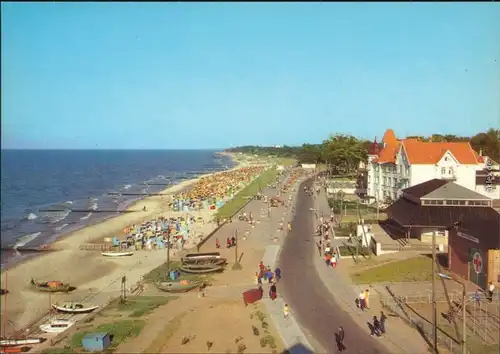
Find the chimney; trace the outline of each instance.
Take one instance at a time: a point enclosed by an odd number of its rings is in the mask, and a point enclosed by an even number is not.
[[[479,156],[482,156],[482,149],[480,149],[479,154]]]

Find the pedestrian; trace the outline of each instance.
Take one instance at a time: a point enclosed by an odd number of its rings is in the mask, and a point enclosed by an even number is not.
[[[380,330],[380,323],[377,317],[378,316],[373,316],[373,322],[371,328],[370,327],[371,331],[370,336],[374,336],[375,335],[379,336]]]
[[[257,286],[259,283],[259,274],[260,273],[256,272],[254,277],[254,281]]]
[[[226,243],[226,247],[229,248],[231,247],[231,239],[228,237],[227,236]]]
[[[216,248],[220,248],[220,242],[218,238],[216,238]]]
[[[366,309],[367,309],[371,308],[369,306],[369,295],[370,297],[369,289],[366,289],[364,293],[365,297],[365,301],[364,301]]]
[[[358,298],[359,300],[359,306],[362,312],[363,310],[364,312],[365,306],[366,308],[365,303],[365,292],[363,291],[361,291]]]
[[[380,317],[380,329],[381,335],[385,334],[386,332],[386,326],[385,326],[387,318],[384,312],[382,311],[381,310]]]
[[[322,256],[322,240],[320,239],[316,244],[318,249],[319,255]]]
[[[335,335],[337,347],[339,352],[343,352],[346,348],[346,347],[344,344],[345,334],[344,330],[342,326],[340,326],[337,332]]]
[[[291,232],[292,227],[290,222],[287,223],[288,232]]]
[[[277,291],[276,284],[273,283],[270,287],[269,293],[270,299],[274,301],[276,299],[277,295]]]
[[[232,246],[236,246],[236,240],[235,236],[232,236],[231,240],[231,244]]]
[[[488,299],[491,303],[493,300],[493,295],[495,290],[495,286],[492,281],[489,282],[488,293]]]
[[[276,281],[279,282],[281,278],[281,270],[278,266],[275,270]]]
[[[476,290],[476,292],[474,294],[474,299],[476,303],[477,306],[480,306],[481,296],[480,292],[478,291],[480,290]]]
[[[283,314],[285,319],[287,319],[289,316],[289,309],[288,304],[285,304],[283,310]]]

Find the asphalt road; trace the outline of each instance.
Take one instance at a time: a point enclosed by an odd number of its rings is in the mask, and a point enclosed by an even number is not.
[[[337,353],[338,349],[335,340],[335,333],[339,326],[343,326],[345,333],[344,343],[346,347],[345,353],[383,354],[388,352],[377,341],[381,340],[369,336],[368,326],[361,328],[334,300],[333,296],[325,286],[316,271],[313,261],[314,256],[317,251],[313,234],[314,226],[314,212],[310,211],[313,206],[313,199],[303,193],[304,186],[313,184],[310,178],[301,184],[297,199],[295,217],[292,222],[292,230],[286,239],[280,254],[279,263],[283,273],[283,277],[279,284],[279,288],[292,310],[300,326],[305,328],[324,349],[328,353]]]

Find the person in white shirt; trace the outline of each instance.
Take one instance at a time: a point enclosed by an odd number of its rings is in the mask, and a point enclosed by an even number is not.
[[[495,284],[494,286],[493,282],[489,282],[488,293],[488,298],[491,303],[493,300],[493,296],[495,289]]]
[[[359,300],[359,304],[361,311],[365,311],[364,310],[366,306],[365,301],[365,292],[363,291],[362,290],[359,294],[358,298]]]

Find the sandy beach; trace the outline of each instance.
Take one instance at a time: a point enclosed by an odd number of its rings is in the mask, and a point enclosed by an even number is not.
[[[74,232],[57,241],[53,245],[58,251],[44,253],[20,263],[2,273],[2,288],[9,289],[9,294],[1,298],[2,315],[6,316],[2,324],[2,333],[8,334],[20,330],[49,310],[50,304],[59,301],[80,301],[89,297],[97,304],[104,304],[110,299],[119,295],[121,277],[127,275],[127,288],[140,280],[143,275],[166,261],[166,250],[136,252],[132,257],[113,259],[102,257],[100,250],[92,251],[80,250],[80,245],[99,242],[105,238],[122,235],[125,227],[161,216],[173,216],[180,213],[171,211],[168,206],[168,197],[152,196],[137,202],[128,209],[141,211],[126,213]],[[56,280],[71,284],[78,289],[68,294],[52,294],[39,292],[30,285],[30,278],[40,281]],[[195,212],[195,216],[203,218],[206,222],[196,224],[193,231],[198,235],[206,235],[212,231],[216,224],[208,222],[214,211],[204,209]],[[166,189],[162,193],[174,194],[193,185],[207,174],[181,183]],[[241,161],[235,160],[239,165],[231,170],[242,168]],[[171,250],[171,255],[175,257],[175,251]],[[146,206],[146,211],[141,210]]]

